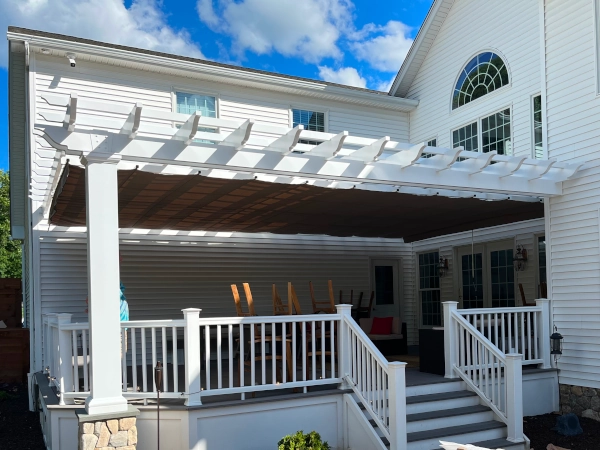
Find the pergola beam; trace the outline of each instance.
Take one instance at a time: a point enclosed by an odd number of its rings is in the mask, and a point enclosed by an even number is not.
[[[549,196],[562,194],[562,187],[560,182],[572,176],[579,166],[489,153],[466,152],[460,147],[451,149],[409,144],[391,141],[388,136],[378,139],[351,136],[346,132],[333,134],[255,123],[251,120],[237,121],[203,117],[198,112],[188,115],[144,108],[137,104],[134,108],[97,101],[80,99],[78,106],[86,111],[91,110],[127,115],[126,121],[113,117],[100,118],[96,115],[80,114],[71,132],[52,123],[63,122],[64,115],[48,112],[40,113],[43,120],[50,123],[36,123],[36,127],[53,146],[70,154],[82,155],[109,148],[112,154],[117,154],[127,161],[176,165],[222,170],[250,174],[261,174],[345,183],[400,186],[472,192],[491,192],[503,195],[534,196]],[[73,97],[44,94],[43,98],[50,104],[71,108]],[[143,120],[146,118],[183,124],[179,129]],[[197,130],[203,126],[234,131],[211,133]],[[298,143],[300,138],[319,143],[314,145]],[[131,131],[125,134],[114,133],[109,130],[128,130],[131,125]],[[431,158],[421,158],[424,151],[431,154]],[[107,132],[97,132],[99,128],[106,128]],[[82,127],[95,127],[93,132]]]

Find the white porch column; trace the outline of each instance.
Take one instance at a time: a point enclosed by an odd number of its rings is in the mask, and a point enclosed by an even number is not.
[[[505,376],[506,390],[506,413],[508,420],[507,427],[508,431],[507,436],[507,440],[513,442],[523,442],[523,400],[522,377],[522,355],[518,354],[508,354],[506,357]]]
[[[120,295],[118,207],[117,169],[120,156],[93,153],[81,159],[86,168],[86,208],[88,275],[88,299],[91,370],[90,376],[91,382],[90,396],[86,400],[86,410],[89,415],[117,413],[127,410],[127,402],[122,393],[120,343]]]
[[[389,412],[390,442],[390,450],[404,450],[407,448],[406,395],[406,379],[405,371],[407,363],[401,362],[390,362],[388,367],[389,369]]]
[[[451,301],[447,302],[443,302],[444,336],[444,346],[445,368],[445,378],[457,378],[458,376],[454,373],[453,366],[457,361],[457,354],[456,329],[455,323],[452,319],[452,313],[457,310],[458,302]]]
[[[552,367],[551,362],[551,351],[550,344],[551,324],[552,320],[550,300],[548,299],[536,299],[536,306],[541,306],[542,310],[541,314],[538,318],[537,322],[539,327],[541,327],[538,339],[539,339],[539,348],[543,362],[540,367],[546,369]]]
[[[351,305],[341,304],[336,306],[337,313],[341,315],[341,319],[339,325],[338,352],[338,367],[339,375],[342,380],[340,385],[340,389],[347,389],[350,387],[346,379],[346,375],[349,375],[351,370],[350,366],[351,364],[351,359],[350,334],[346,321],[353,320],[351,316]]]

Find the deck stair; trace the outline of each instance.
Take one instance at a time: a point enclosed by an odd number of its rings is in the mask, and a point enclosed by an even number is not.
[[[514,443],[506,440],[507,428],[505,424],[496,419],[494,412],[485,405],[482,405],[477,394],[468,390],[465,383],[459,380],[448,380],[441,377],[432,377],[423,384],[414,384],[407,382],[407,432],[408,450],[427,450],[440,449],[439,441],[443,440],[465,444],[471,444],[490,449],[525,450],[525,443]],[[382,442],[381,448],[389,448],[389,443],[377,426],[369,417],[364,407],[355,395],[352,396]]]

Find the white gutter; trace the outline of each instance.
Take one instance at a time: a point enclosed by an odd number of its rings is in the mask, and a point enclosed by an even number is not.
[[[120,61],[124,60],[140,64],[147,64],[150,70],[159,71],[157,68],[184,70],[188,76],[193,73],[201,77],[217,78],[221,82],[232,84],[251,85],[260,89],[291,93],[350,103],[362,104],[396,111],[409,112],[417,107],[419,101],[394,97],[388,95],[331,85],[316,81],[288,78],[275,74],[257,73],[230,67],[225,67],[194,61],[188,61],[167,57],[85,43],[76,42],[31,34],[8,32],[7,39],[19,41],[28,40],[31,47],[52,49],[61,52],[75,52],[79,58],[85,55],[111,58]]]

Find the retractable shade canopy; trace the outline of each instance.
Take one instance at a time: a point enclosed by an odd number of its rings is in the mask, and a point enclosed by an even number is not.
[[[473,198],[454,198],[432,195],[417,195],[356,189],[334,189],[306,184],[286,184],[249,179],[244,180],[216,178],[200,175],[166,175],[134,170],[119,170],[119,221],[122,228],[197,230],[224,232],[266,232],[282,234],[316,234],[320,235],[401,238],[408,242],[462,231],[543,217],[543,204],[508,200],[484,201]],[[53,199],[50,218],[52,224],[66,226],[86,226],[85,169],[75,166],[67,166],[63,172],[58,188]]]

